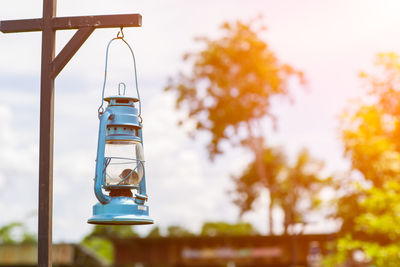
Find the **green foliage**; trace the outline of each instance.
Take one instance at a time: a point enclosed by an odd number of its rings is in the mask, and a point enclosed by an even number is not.
[[[167,236],[170,237],[185,237],[194,236],[195,234],[190,231],[182,226],[172,225],[167,228]]]
[[[211,134],[211,139],[208,145],[208,150],[211,158],[221,152],[219,145],[221,141],[227,141],[231,143],[246,140],[250,133],[246,137],[238,133],[239,128],[243,131],[253,131],[247,126],[251,121],[260,119],[265,116],[273,118],[270,110],[271,98],[275,96],[288,96],[288,80],[292,77],[300,78],[303,82],[302,73],[285,64],[280,63],[276,56],[259,36],[264,27],[256,27],[255,23],[247,24],[239,21],[232,23],[224,23],[221,28],[224,36],[214,40],[207,38],[198,38],[206,47],[199,52],[186,54],[184,58],[192,67],[191,74],[180,73],[175,79],[170,79],[166,89],[176,93],[176,107],[188,112],[188,120],[194,121],[196,125],[196,130],[204,130]]]
[[[362,174],[363,179],[357,186],[353,186],[350,190],[343,190],[348,193],[338,201],[338,210],[337,217],[343,219],[343,225],[341,230],[342,236],[338,241],[336,246],[337,252],[330,260],[334,262],[343,262],[352,255],[355,250],[363,251],[370,263],[379,266],[400,266],[400,231],[398,226],[400,222],[400,126],[399,120],[400,112],[400,58],[392,53],[377,55],[376,69],[374,74],[361,73],[361,77],[369,91],[369,96],[358,105],[347,111],[343,116],[342,131],[342,137],[345,147],[346,154],[351,160],[353,168]]]
[[[122,238],[137,237],[139,236],[137,232],[135,232],[132,226],[117,225],[113,226],[109,225],[95,225],[92,232],[86,237],[98,237],[111,239],[118,238]]]
[[[318,195],[322,188],[330,184],[331,180],[330,178],[321,179],[320,172],[323,166],[322,162],[312,159],[307,150],[301,151],[294,165],[290,166],[287,161],[286,157],[280,149],[272,148],[263,148],[262,163],[266,179],[262,179],[258,174],[257,165],[255,161],[250,163],[245,171],[239,177],[234,177],[235,187],[235,196],[234,203],[238,205],[242,214],[252,209],[254,201],[258,198],[262,190],[268,189],[270,193],[271,203],[271,208],[274,206],[280,207],[284,213],[284,228],[286,234],[289,227],[296,223],[305,223],[304,216],[310,212],[315,210],[320,206],[321,201]]]
[[[258,234],[257,232],[250,223],[240,223],[232,224],[224,222],[207,222],[203,224],[200,236],[233,236],[250,235],[254,235]]]
[[[104,260],[109,264],[113,262],[114,260],[114,250],[112,242],[109,239],[100,237],[93,237],[89,238],[85,238],[80,244],[94,252],[95,254]]]
[[[241,215],[248,211],[252,210],[252,205],[259,195],[261,190],[267,188],[271,188],[277,184],[279,173],[282,173],[286,167],[286,157],[280,149],[272,148],[264,148],[262,151],[262,165],[266,174],[263,180],[258,174],[256,162],[251,162],[240,176],[233,177],[235,184],[234,197],[235,195],[234,203],[240,208]]]
[[[23,223],[19,222],[13,222],[8,224],[1,227],[0,230],[0,244],[33,244],[37,243],[37,240],[36,235],[28,231],[26,227]]]
[[[150,232],[148,233],[147,237],[151,238],[156,237],[161,237],[160,229],[159,226],[154,226]]]
[[[400,183],[393,181],[385,182],[384,187],[372,187],[368,189],[362,189],[363,194],[363,200],[358,203],[364,212],[352,215],[355,217],[352,231],[346,231],[343,237],[339,238],[336,249],[336,254],[326,260],[331,267],[333,263],[342,263],[352,257],[352,253],[357,250],[363,251],[369,261],[377,266],[400,266],[400,231],[398,226],[400,223]]]
[[[114,259],[114,253],[113,249],[112,240],[115,239],[134,237],[140,236],[134,231],[133,227],[129,226],[124,226],[118,225],[114,226],[102,225],[95,225],[91,233],[86,236],[82,241],[81,244],[94,252],[95,254],[109,263],[112,263]]]
[[[383,188],[373,187],[367,190],[365,199],[361,202],[361,206],[365,209],[365,213],[359,215],[356,219],[356,229],[363,232],[371,235],[378,234],[385,237],[388,240],[396,242],[400,240],[400,181],[389,181],[384,184]]]

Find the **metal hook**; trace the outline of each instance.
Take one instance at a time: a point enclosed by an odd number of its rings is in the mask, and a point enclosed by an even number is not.
[[[121,95],[121,84],[123,87],[123,94],[124,96],[126,91],[126,87],[125,83],[121,82],[118,84],[118,95]]]
[[[123,27],[121,27],[119,32],[117,34],[117,38],[119,39],[123,39],[124,37]],[[120,36],[121,33],[121,38]]]

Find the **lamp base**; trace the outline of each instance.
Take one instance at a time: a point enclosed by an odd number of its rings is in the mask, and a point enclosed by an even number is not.
[[[113,197],[109,203],[105,204],[98,203],[93,206],[93,216],[87,222],[91,224],[114,225],[135,225],[152,224],[155,222],[149,216],[149,207],[145,205],[140,205],[136,203],[133,198],[125,197]]]

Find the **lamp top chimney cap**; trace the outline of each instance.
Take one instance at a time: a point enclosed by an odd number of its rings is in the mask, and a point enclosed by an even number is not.
[[[127,106],[125,105],[132,106],[133,106],[135,102],[138,102],[139,100],[138,98],[126,96],[122,96],[118,95],[119,96],[108,96],[103,99],[109,103],[109,105],[120,105]]]

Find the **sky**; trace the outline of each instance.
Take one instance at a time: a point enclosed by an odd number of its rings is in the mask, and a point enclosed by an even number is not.
[[[237,222],[238,210],[232,203],[228,191],[232,189],[231,176],[240,173],[252,157],[247,151],[228,148],[225,154],[210,163],[205,147],[207,135],[203,134],[195,140],[188,137],[186,127],[178,127],[177,122],[185,114],[174,109],[174,96],[163,91],[169,77],[181,71],[191,71],[182,61],[183,53],[199,51],[200,45],[193,40],[199,36],[217,37],[222,35],[219,27],[223,22],[237,20],[248,21],[260,15],[268,29],[262,36],[281,61],[303,71],[308,82],[306,91],[293,85],[291,92],[294,102],[276,98],[272,109],[278,119],[277,130],[273,131],[269,125],[264,126],[268,144],[282,147],[293,160],[302,147],[308,148],[314,157],[326,161],[325,173],[346,172],[349,168],[349,161],[344,157],[339,132],[339,116],[350,100],[365,94],[358,76],[359,71],[372,69],[375,55],[380,52],[399,52],[400,2],[395,0],[280,0],[254,0],[242,1],[232,0],[204,1],[184,0],[145,1],[127,0],[58,0],[57,16],[66,16],[139,13],[143,16],[143,27],[124,29],[126,40],[132,45],[137,61],[138,80],[143,106],[146,177],[151,215],[158,225],[165,227],[172,224],[179,224],[197,232],[204,221],[220,221]],[[96,199],[93,193],[93,184],[98,128],[97,110],[101,100],[106,45],[110,39],[116,36],[118,29],[101,29],[94,32],[56,79],[55,112],[53,238],[55,242],[77,242],[93,228],[86,223]],[[0,34],[0,226],[16,220],[25,222],[32,231],[36,231],[38,196],[39,106],[41,33]],[[133,93],[133,66],[125,47],[115,43],[110,50],[109,78],[106,93],[114,93],[119,81],[126,82],[128,93]],[[42,16],[42,0],[18,0],[1,4],[0,20],[38,18]],[[267,233],[267,197],[263,195],[253,211],[242,218],[254,224],[261,233]],[[57,31],[57,53],[68,41],[75,31]],[[335,230],[337,223],[314,223],[310,231]],[[149,231],[151,225],[134,228],[143,233]],[[277,210],[276,221],[282,219]]]

